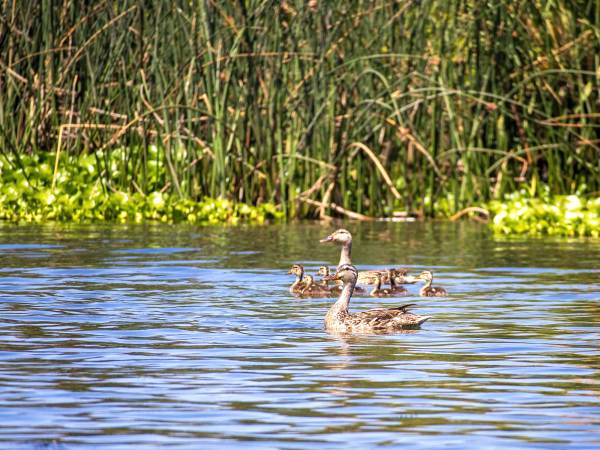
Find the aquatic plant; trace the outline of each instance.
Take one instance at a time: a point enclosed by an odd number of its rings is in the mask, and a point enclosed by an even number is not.
[[[200,224],[235,223],[241,222],[262,223],[269,219],[279,219],[283,214],[269,203],[254,206],[223,199],[202,198],[198,201],[169,194],[159,187],[166,174],[154,170],[149,179],[150,192],[146,194],[139,192],[125,192],[113,187],[112,180],[119,178],[130,163],[123,160],[126,150],[118,149],[106,157],[101,151],[93,155],[70,156],[62,153],[57,159],[55,154],[42,152],[20,156],[18,163],[15,156],[0,157],[0,219],[15,221],[38,222],[54,221],[91,222],[105,221],[128,222],[158,221],[167,223],[184,222]],[[106,183],[101,182],[101,170],[107,170],[111,173],[105,177]],[[99,160],[105,160],[106,166],[99,164]]]
[[[494,217],[490,223],[491,227],[495,232],[503,234],[557,235],[564,236],[583,236],[600,237],[600,197],[586,198],[580,195],[552,196],[547,189],[541,197],[532,197],[528,191],[522,190],[507,196],[503,201],[493,201],[488,206]]]
[[[585,182],[589,193],[600,191],[600,143],[598,137],[600,3],[567,0],[514,2],[424,0],[417,2],[370,1],[330,2],[295,0],[226,2],[191,0],[109,0],[97,2],[42,2],[30,0],[5,0],[1,10],[0,37],[0,152],[13,154],[16,166],[24,154],[50,151],[96,158],[98,190],[150,197],[158,184],[165,194],[179,198],[222,198],[249,204],[276,203],[289,218],[352,212],[383,217],[399,210],[434,215],[440,207],[447,215],[527,186],[548,186],[553,194],[572,194]],[[118,177],[108,165],[113,151],[120,152]]]

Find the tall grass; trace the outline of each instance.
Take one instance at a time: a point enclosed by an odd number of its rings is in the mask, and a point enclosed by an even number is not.
[[[105,188],[148,193],[157,189],[196,199],[207,195],[252,203],[271,201],[281,204],[288,216],[303,217],[346,210],[373,216],[389,215],[395,210],[448,214],[525,186],[534,194],[544,184],[554,193],[600,192],[600,1],[462,1],[428,0],[331,2],[327,1],[104,0],[96,2],[0,0],[0,152],[18,155],[25,152],[56,151],[104,155],[102,176]],[[112,171],[106,156],[115,148],[127,148],[119,171]]]

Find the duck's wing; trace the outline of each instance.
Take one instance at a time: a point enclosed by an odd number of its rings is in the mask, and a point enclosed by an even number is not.
[[[355,327],[366,327],[375,330],[413,328],[418,326],[430,318],[429,316],[421,316],[405,311],[412,304],[408,304],[396,308],[386,309],[375,309],[356,313],[351,315],[350,320]]]
[[[399,310],[403,312],[407,312],[408,309],[417,305],[414,303],[409,303],[411,304],[407,304],[392,308],[389,309],[394,310]]]

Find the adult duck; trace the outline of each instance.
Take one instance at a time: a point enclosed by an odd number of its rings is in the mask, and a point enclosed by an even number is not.
[[[349,264],[342,264],[330,280],[342,280],[343,288],[339,298],[328,311],[325,318],[325,328],[329,331],[341,333],[389,333],[402,330],[419,328],[431,316],[420,316],[412,313],[407,310],[410,305],[404,305],[399,307],[387,309],[376,309],[355,313],[349,313],[349,303],[358,279],[358,273],[355,267]]]

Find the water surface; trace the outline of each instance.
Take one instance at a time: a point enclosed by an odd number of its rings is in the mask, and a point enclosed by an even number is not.
[[[419,303],[415,312],[434,316],[418,331],[405,334],[345,337],[326,334],[321,321],[332,299],[297,299],[286,292],[291,279],[286,273],[291,263],[300,262],[312,271],[322,264],[336,265],[340,249],[316,243],[334,228],[318,224],[225,228],[200,228],[185,226],[0,226],[0,449],[225,449],[237,447],[271,449],[455,448],[600,448],[600,242],[582,240],[493,238],[484,227],[471,224],[415,223],[411,224],[344,224],[356,235],[352,258],[359,269],[401,265],[415,272],[428,268],[436,273],[434,283],[448,288],[450,298],[353,299],[352,310],[412,302]]]

